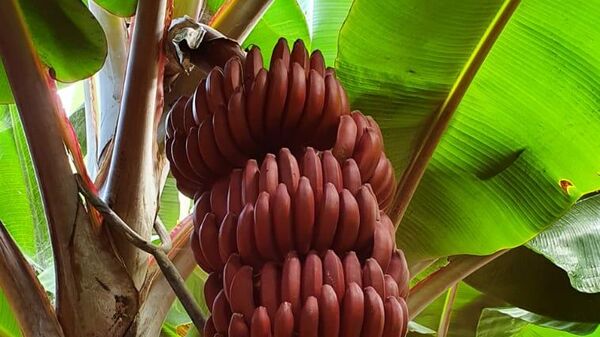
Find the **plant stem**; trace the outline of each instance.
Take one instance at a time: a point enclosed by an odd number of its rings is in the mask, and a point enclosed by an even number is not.
[[[423,260],[411,265],[409,265],[409,270],[411,277],[412,278],[413,278],[426,269],[435,263],[439,259],[429,259],[427,260]]]
[[[55,314],[52,306],[44,290],[30,266],[0,220],[0,288],[6,297],[19,324],[22,332],[25,337],[63,337],[64,334]]]
[[[445,291],[459,282],[486,264],[498,257],[507,252],[507,250],[502,250],[488,256],[469,256],[467,255],[454,257],[446,266],[433,273],[423,280],[415,285],[411,290],[407,302],[409,310],[410,318],[414,318],[433,301]]]
[[[0,51],[21,118],[40,185],[43,200],[51,230],[54,248],[59,260],[64,256],[69,256],[67,244],[72,233],[77,203],[76,193],[77,187],[71,173],[71,169],[62,139],[58,118],[59,110],[57,99],[53,97],[48,85],[51,81],[46,70],[42,68],[30,39],[20,10],[15,0],[0,1],[0,22],[11,30],[11,34],[0,34]]]
[[[171,290],[171,288],[164,274],[157,268],[155,263],[151,263],[146,283],[142,289],[141,295],[144,299],[134,323],[142,330],[137,336],[146,336],[153,337],[159,334],[164,320],[170,309],[175,298],[175,294]],[[193,225],[192,216],[188,216],[181,221],[173,232],[175,232],[173,239],[173,247],[169,253],[169,257],[183,278],[187,278],[197,266],[191,250],[190,242],[189,238],[193,230]]]
[[[198,20],[205,2],[204,0],[180,0],[174,2],[173,15],[174,18],[182,17],[186,15],[195,20]]]
[[[468,61],[458,77],[447,97],[435,115],[430,127],[426,130],[419,147],[415,152],[398,185],[394,202],[394,207],[389,214],[396,225],[401,221],[432,156],[456,109],[460,103],[477,72],[500,34],[519,4],[521,0],[506,0],[482,37]]]
[[[224,3],[210,20],[209,25],[222,33],[226,36],[237,41],[241,44],[245,39],[261,17],[274,0],[229,0]]]
[[[450,289],[448,289],[446,298],[443,310],[441,317],[437,335],[437,337],[446,337],[448,332],[449,326],[450,324],[452,311],[456,296],[458,288],[458,283],[453,285]]]
[[[106,223],[115,231],[120,233],[127,238],[128,242],[134,246],[152,255],[157,263],[169,284],[179,299],[195,325],[200,329],[204,326],[204,320],[199,307],[185,287],[185,281],[179,273],[177,268],[164,252],[162,248],[156,246],[142,237],[126,224],[109,206],[84,184],[80,176],[77,175],[79,190],[89,203],[103,215]]]
[[[154,229],[161,241],[161,249],[166,253],[167,253],[171,250],[172,246],[172,241],[169,233],[161,219],[157,216],[154,223]]]
[[[162,91],[158,89],[162,81],[162,43],[164,36],[167,6],[168,0],[156,0],[154,1],[139,1],[137,9],[119,117],[105,193],[107,202],[132,229],[145,239],[149,239],[157,210],[157,198],[159,186],[158,177],[160,169],[155,166],[158,150],[155,139],[155,115],[162,113]],[[147,267],[147,254],[133,247],[125,236],[118,232],[114,234],[116,247],[128,270],[137,289],[141,287],[144,280]]]
[[[105,147],[114,137],[118,119],[123,90],[129,45],[126,26],[124,19],[111,14],[92,1],[88,1],[88,5],[90,10],[102,27],[107,39],[108,54],[104,65],[101,70],[87,81],[94,82],[88,97],[95,100],[89,103],[86,96],[86,118],[87,130],[94,131],[94,138],[90,139],[88,134],[87,144],[94,147],[92,152],[88,151],[88,167],[93,175],[98,170],[100,161],[111,159],[106,154]],[[96,110],[88,111],[87,105],[98,107]]]

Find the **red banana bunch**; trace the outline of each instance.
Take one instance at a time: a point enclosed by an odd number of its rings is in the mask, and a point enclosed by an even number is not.
[[[391,204],[396,183],[391,161],[385,156],[381,131],[374,119],[357,111],[350,112],[348,99],[333,70],[325,67],[321,52],[309,54],[301,40],[296,41],[291,52],[285,39],[280,39],[273,52],[269,70],[264,69],[262,56],[257,46],[251,49],[243,62],[237,57],[230,59],[223,69],[214,68],[198,86],[192,97],[182,97],[173,106],[167,118],[166,152],[180,191],[194,199],[194,230],[191,241],[195,259],[201,268],[210,273],[205,285],[205,300],[212,313],[204,329],[204,336],[255,337],[313,336],[317,337],[354,336],[404,336],[407,330],[408,314],[405,300],[408,293],[408,271],[403,253],[395,247],[395,227],[385,211]]]

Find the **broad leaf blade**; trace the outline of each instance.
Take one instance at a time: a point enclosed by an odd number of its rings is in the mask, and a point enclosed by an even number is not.
[[[106,39],[103,31],[99,24],[88,10],[81,0],[50,0],[46,1],[20,0],[19,4],[22,10],[37,51],[42,61],[49,67],[52,74],[57,80],[65,82],[73,82],[90,76],[101,68],[107,52]],[[6,73],[0,66],[0,103],[9,103],[13,101],[6,85]]]
[[[44,267],[52,264],[52,254],[46,220],[36,177],[24,133],[15,106],[6,106],[0,106],[0,218],[4,223],[23,253],[30,257],[40,266]]]
[[[594,152],[600,145],[599,137],[589,137],[600,131],[597,115],[600,105],[597,94],[600,65],[599,46],[600,29],[593,21],[600,13],[600,5],[589,3],[580,5],[552,0],[525,1],[518,9],[491,51],[458,109],[424,176],[398,232],[398,243],[412,260],[465,253],[486,255],[502,248],[517,246],[527,241],[562,215],[582,194],[600,188],[600,177],[596,174],[600,159]],[[348,89],[353,106],[375,116],[383,128],[387,152],[393,161],[399,176],[405,166],[417,137],[447,93],[474,44],[499,5],[499,1],[425,2],[412,0],[377,2],[356,0],[340,35],[337,73]]]
[[[549,228],[541,233],[527,244],[529,248],[543,255],[555,264],[567,272],[573,287],[583,292],[600,292],[600,254],[600,195],[595,195],[579,202],[564,216]]]
[[[8,303],[6,298],[0,289],[0,337],[22,337],[18,323],[15,318]]]
[[[299,3],[305,16],[311,38],[311,47],[313,50],[320,49],[325,59],[327,65],[333,66],[337,55],[338,41],[339,32],[352,5],[353,1],[349,0],[298,0]],[[364,34],[370,34],[366,30]]]
[[[165,226],[169,231],[174,228],[177,224],[180,216],[180,208],[179,193],[177,189],[175,180],[170,174],[166,180],[165,184],[161,193],[159,209],[158,213],[160,218]]]
[[[571,322],[577,322],[600,323],[600,293],[592,294],[579,292],[571,286],[567,274],[544,257],[524,247],[518,247],[491,262],[467,278],[466,282],[478,290],[531,312],[557,320]]]

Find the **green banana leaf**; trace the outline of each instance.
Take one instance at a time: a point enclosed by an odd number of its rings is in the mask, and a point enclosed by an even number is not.
[[[207,0],[205,6],[205,7],[209,12],[214,14],[221,6],[225,1],[226,0]]]
[[[20,331],[19,325],[13,315],[6,298],[0,290],[0,337],[21,337],[22,335]]]
[[[44,267],[52,263],[52,254],[46,220],[41,200],[40,193],[27,144],[15,105],[1,105],[0,110],[0,217],[15,241],[25,255],[29,257],[38,265]]]
[[[158,215],[167,229],[170,230],[176,226],[180,216],[180,195],[178,191],[176,185],[175,180],[170,174],[166,181],[160,197],[159,211]]]
[[[580,201],[564,216],[549,228],[541,233],[526,244],[529,248],[538,253],[543,255],[555,264],[567,272],[572,286],[582,292],[596,293],[600,292],[600,246],[600,195],[595,195]]]
[[[566,272],[556,266],[544,257],[523,246],[511,250],[494,260],[464,280],[467,284],[486,294],[503,300],[519,308],[560,321],[586,323],[600,323],[600,293],[593,294],[580,292],[572,287]]]
[[[322,53],[325,59],[327,65],[333,66],[337,55],[338,38],[341,27],[349,11],[353,1],[349,0],[298,0],[306,19],[311,39],[311,48],[314,50],[319,49]]]
[[[114,15],[122,17],[129,17],[135,14],[137,4],[137,0],[92,0],[97,4],[102,7],[107,11]]]
[[[337,52],[338,37],[339,31],[349,11],[352,1],[348,0],[274,0],[273,3],[245,41],[243,46],[258,45],[265,53],[265,64],[268,64],[270,57],[266,52],[272,50],[279,37],[285,37],[291,45],[296,39],[302,39],[309,50],[320,49],[328,66],[333,66]],[[208,1],[208,7],[212,13],[218,8],[222,1]]]
[[[464,283],[459,283],[454,303],[452,307],[451,316],[451,321],[448,332],[447,337],[462,337],[475,335],[480,314],[484,308],[508,305],[504,302],[484,294]],[[415,322],[432,330],[437,331],[442,313],[444,308],[446,294],[439,297],[414,319]],[[414,331],[409,333],[409,337],[414,337],[424,335]]]
[[[600,336],[600,330],[597,330],[597,325],[586,323],[574,323],[553,321],[541,316],[530,313],[522,309],[516,308],[487,308],[483,310],[477,329],[476,337],[522,337],[527,336],[546,337],[544,336],[553,337]]]
[[[176,300],[169,311],[166,318],[165,322],[162,327],[161,336],[169,337],[186,336],[194,336],[197,332],[195,328],[193,328],[191,320],[187,314],[180,301]],[[186,285],[188,289],[193,295],[201,310],[204,317],[208,317],[210,313],[205,301],[204,300],[203,290],[205,281],[208,275],[199,268],[195,268],[191,275],[186,280]]]
[[[523,244],[563,215],[581,195],[599,188],[600,148],[599,98],[600,76],[600,25],[596,25],[600,10],[600,3],[550,0],[523,1],[495,44],[467,92],[437,149],[397,233],[397,242],[412,260],[464,253],[480,255]],[[352,106],[376,117],[383,129],[386,151],[396,167],[398,178],[406,165],[416,141],[445,97],[473,49],[500,5],[500,1],[427,1],[415,0],[385,1],[356,0],[340,32],[337,65],[339,76],[350,94]]]
[[[39,190],[27,145],[15,105],[0,105],[0,218],[21,250],[37,268],[52,267],[52,254],[47,227]],[[19,327],[0,288],[0,337],[20,337],[21,335]]]
[[[559,321],[529,312],[523,309],[512,307],[507,303],[477,290],[462,281],[458,286],[454,304],[452,305],[450,325],[446,336],[453,337],[475,336],[480,337],[505,337],[522,336],[518,334],[539,327],[548,328],[556,334],[568,333],[564,336],[588,335],[597,329],[597,323],[578,323]],[[415,322],[427,328],[437,331],[445,302],[445,295],[442,295],[428,306],[423,312],[416,317]],[[408,337],[425,336],[425,332],[411,331]]]
[[[90,76],[102,67],[107,51],[107,47],[105,35],[101,27],[81,0],[47,0],[43,1],[25,0],[19,0],[18,2],[23,12],[36,49],[42,61],[49,67],[52,74],[57,80],[65,82],[72,82],[86,78]],[[5,69],[0,65],[0,104],[13,102],[6,77]],[[10,34],[9,30],[4,34]]]
[[[264,62],[267,67],[270,61],[271,51],[280,37],[286,38],[290,47],[296,39],[301,39],[307,43],[307,48],[310,48],[310,38],[308,28],[301,9],[296,0],[274,0],[270,6],[243,43],[246,48],[252,45],[260,46],[263,53]]]
[[[563,331],[557,331],[553,329],[534,325],[526,325],[523,329],[519,330],[516,334],[511,335],[511,337],[577,337],[578,335]],[[600,330],[598,330],[593,333],[586,336],[590,337],[596,337],[600,336]],[[499,337],[504,335],[487,335],[490,336]]]

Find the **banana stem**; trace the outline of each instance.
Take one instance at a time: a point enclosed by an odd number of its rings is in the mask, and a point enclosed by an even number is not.
[[[162,323],[169,311],[176,296],[171,290],[170,284],[156,264],[151,261],[148,272],[147,279],[140,293],[145,299],[141,305],[135,320],[135,324],[144,327],[145,336],[156,336],[160,334]],[[189,238],[193,230],[193,224],[192,217],[190,214],[180,222],[171,233],[173,237],[172,248],[168,255],[180,274],[185,279],[193,272],[197,265],[192,252]]]
[[[450,323],[453,306],[455,301],[458,288],[458,284],[456,284],[450,288],[447,293],[445,302],[438,330],[437,337],[446,337],[447,335]]]
[[[160,160],[156,161],[158,149],[155,136],[155,120],[162,111],[162,90],[163,43],[166,21],[168,20],[167,9],[168,0],[138,1],[127,67],[114,146],[104,195],[108,203],[124,220],[129,226],[143,238],[149,239],[157,209],[157,198],[159,187]],[[141,288],[147,272],[147,254],[134,248],[129,244],[128,239],[118,232],[114,236],[115,245],[137,289]]]
[[[195,20],[198,20],[204,6],[205,0],[181,0],[179,1],[175,1],[173,5],[173,17],[175,18],[182,17],[186,15]]]
[[[76,175],[79,191],[91,205],[103,215],[105,223],[109,225],[111,229],[123,235],[134,246],[152,255],[163,274],[195,325],[198,329],[202,329],[204,325],[204,320],[199,307],[185,286],[185,281],[179,273],[177,268],[168,257],[162,248],[156,246],[142,237],[129,226],[100,198],[84,184],[81,176]]]
[[[157,215],[157,217],[154,223],[154,229],[161,241],[161,247],[164,252],[167,253],[171,250],[172,246],[172,241],[169,233],[161,219]]]
[[[63,337],[64,335],[50,302],[44,290],[30,266],[0,220],[0,287],[7,299],[25,337],[36,337],[40,336],[57,337]]]
[[[241,44],[274,0],[229,0],[224,3],[210,20],[209,25],[222,33],[226,36]]]
[[[109,142],[114,139],[122,96],[129,45],[127,30],[124,19],[111,14],[92,1],[88,1],[88,7],[102,27],[107,39],[108,54],[102,69],[86,82],[90,82],[86,91],[86,122],[88,153],[88,167],[93,179],[101,166],[100,162],[104,160],[110,160],[110,151],[104,151]]]
[[[488,256],[459,256],[454,258],[445,266],[418,283],[411,289],[407,302],[411,321],[425,309],[425,308],[445,291],[459,282],[480,268],[508,251],[509,250],[502,250]]]

